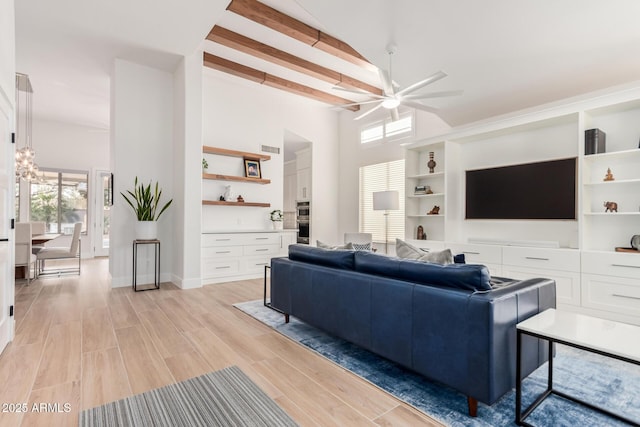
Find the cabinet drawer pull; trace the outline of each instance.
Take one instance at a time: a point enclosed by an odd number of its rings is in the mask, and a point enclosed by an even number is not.
[[[265,266],[269,264],[267,263],[257,263],[254,265],[259,266]]]
[[[269,249],[264,248],[262,249],[257,249],[255,250],[256,252],[261,251],[268,251]]]
[[[617,297],[629,299],[640,300],[640,297],[636,297],[627,295],[613,294],[612,295],[612,296]]]
[[[527,259],[532,260],[549,261],[549,258],[535,257],[531,257],[527,256],[527,257],[524,258]]]
[[[468,255],[480,255],[480,253],[479,252],[469,251],[464,251],[461,253]]]
[[[631,265],[617,264],[611,264],[611,266],[616,267],[636,268],[640,268],[640,266]]]
[[[216,267],[216,269],[227,269],[232,267],[230,266],[220,266]]]
[[[270,238],[266,237],[256,237],[255,240],[267,240]]]
[[[221,239],[216,239],[216,241],[228,241],[232,239],[229,238],[219,238]]]
[[[220,254],[229,253],[232,251],[217,251],[216,254]]]

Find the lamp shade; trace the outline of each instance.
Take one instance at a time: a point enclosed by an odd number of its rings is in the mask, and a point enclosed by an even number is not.
[[[399,195],[398,191],[393,190],[389,191],[382,191],[373,193],[373,210],[395,210],[399,209]]]

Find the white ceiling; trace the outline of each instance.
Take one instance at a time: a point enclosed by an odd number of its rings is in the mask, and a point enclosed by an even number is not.
[[[348,0],[264,0],[266,4],[345,41],[378,66],[388,68],[386,48],[390,43],[398,46],[393,61],[393,78],[402,88],[440,69],[450,76],[430,86],[429,90],[465,89],[462,96],[433,100],[428,104],[440,108],[440,116],[452,126],[640,79],[640,3],[636,0],[542,0],[529,2],[514,0]],[[104,128],[109,127],[109,75],[115,56],[172,71],[182,55],[189,55],[201,46],[210,52],[280,76],[329,91],[331,86],[216,44],[202,41],[213,25],[217,24],[370,83],[378,83],[375,74],[332,57],[226,11],[228,0],[172,0],[138,1],[112,0],[103,2],[84,0],[16,0],[16,53],[17,71],[29,74],[34,88],[34,116]]]

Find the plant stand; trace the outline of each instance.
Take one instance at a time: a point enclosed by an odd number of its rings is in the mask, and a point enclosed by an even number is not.
[[[152,240],[137,240],[133,240],[133,274],[132,287],[135,292],[159,289],[160,287],[160,241],[156,239]],[[138,289],[137,282],[137,267],[138,249],[139,245],[154,245],[154,256],[155,260],[154,267],[154,280],[153,287]]]

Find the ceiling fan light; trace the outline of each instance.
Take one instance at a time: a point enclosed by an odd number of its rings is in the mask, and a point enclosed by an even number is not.
[[[394,98],[386,98],[382,103],[383,108],[388,109],[392,109],[396,108],[400,105],[400,101],[398,99]]]

